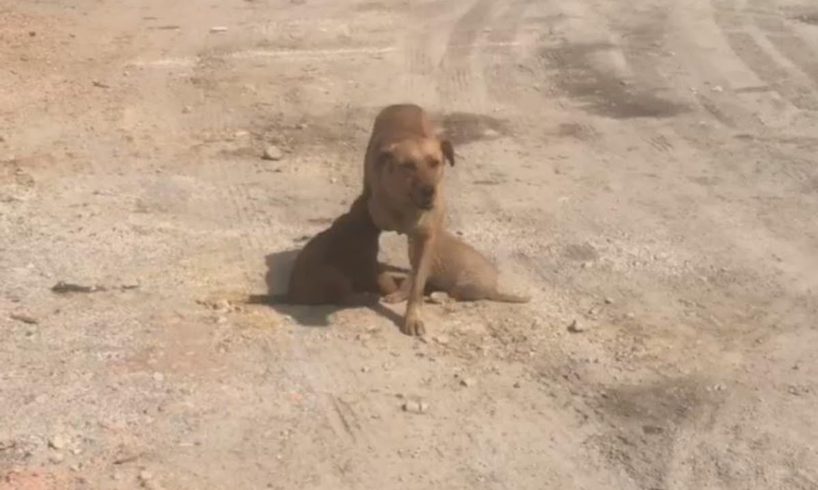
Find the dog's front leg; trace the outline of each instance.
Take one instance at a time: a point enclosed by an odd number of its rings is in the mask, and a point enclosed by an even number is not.
[[[426,283],[428,278],[432,263],[433,235],[424,233],[409,237],[410,260],[412,267],[408,299],[402,332],[407,335],[420,336],[425,335],[425,327],[421,315],[421,310]]]

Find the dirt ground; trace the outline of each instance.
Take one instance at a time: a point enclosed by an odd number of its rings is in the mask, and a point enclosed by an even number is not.
[[[0,489],[48,489],[812,489],[818,488],[818,169],[818,7],[813,0],[582,0],[344,0],[236,0],[173,2],[162,0],[0,0]],[[243,295],[282,291],[295,250],[348,206],[360,188],[363,152],[373,116],[386,104],[409,101],[424,105],[442,121],[454,140],[460,161],[447,174],[451,227],[500,265],[506,289],[534,296],[528,305],[430,303],[425,310],[429,335],[422,341],[401,335],[396,325],[404,305],[339,310],[242,304]],[[405,244],[393,233],[381,239],[386,260],[405,265]],[[93,288],[82,291],[51,291],[61,281]],[[269,144],[282,150],[278,161],[260,158]]]

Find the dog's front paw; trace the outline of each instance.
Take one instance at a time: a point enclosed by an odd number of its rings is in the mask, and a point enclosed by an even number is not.
[[[402,288],[397,291],[395,291],[383,297],[383,301],[386,303],[393,304],[402,302],[408,300],[408,292]]]
[[[421,336],[425,335],[425,327],[424,323],[420,317],[416,314],[407,314],[403,325],[401,329],[402,333],[412,336]]]

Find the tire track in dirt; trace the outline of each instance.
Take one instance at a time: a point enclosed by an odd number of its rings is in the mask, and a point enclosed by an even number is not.
[[[441,73],[437,80],[439,95],[442,103],[451,107],[461,104],[467,106],[469,111],[482,112],[486,107],[485,86],[481,79],[474,76],[478,73],[472,66],[476,42],[479,38],[484,27],[491,15],[492,5],[491,0],[475,0],[464,14],[460,16],[449,32],[449,38],[440,64]]]
[[[735,5],[727,0],[710,0],[714,11],[714,20],[724,34],[735,54],[762,80],[797,108],[805,110],[818,110],[818,100],[816,100],[812,89],[798,80],[800,74],[794,74],[780,63],[773,54],[768,51],[758,42],[745,21],[741,11],[736,10]]]
[[[520,29],[525,25],[526,15],[531,7],[533,0],[514,0],[507,3],[504,11],[500,13],[492,24],[488,36],[489,44],[493,47],[484,55],[486,61],[483,75],[486,81],[490,95],[495,100],[511,104],[517,103],[528,94],[526,82],[521,82],[519,76],[514,76],[509,81],[509,75],[514,75],[519,68],[518,63],[519,58],[515,48],[518,42]]]
[[[813,48],[797,35],[789,25],[783,20],[783,16],[766,0],[749,0],[749,6],[755,13],[749,13],[755,23],[765,34],[770,43],[788,60],[810,78],[813,84],[818,85],[818,59]]]
[[[684,133],[676,134],[676,117],[681,111],[649,113],[646,108],[662,106],[646,102],[653,100],[665,100],[679,108],[681,96],[669,82],[663,63],[655,54],[663,44],[668,22],[668,12],[659,7],[640,11],[636,18],[611,18],[608,22],[620,44],[612,46],[591,46],[592,51],[578,51],[579,57],[574,57],[563,49],[552,53],[559,64],[570,66],[576,71],[569,80],[571,85],[582,87],[589,82],[581,76],[585,69],[594,72],[591,55],[600,50],[616,50],[620,52],[631,74],[627,87],[611,89],[602,100],[629,101],[628,105],[621,106],[621,110],[602,111],[593,105],[587,109],[618,119],[637,117],[631,124],[634,138],[643,140],[648,153],[655,153],[655,162],[665,162],[679,144],[685,145],[694,135]],[[621,466],[643,488],[661,488],[676,480],[674,467],[681,454],[689,454],[696,449],[684,445],[684,433],[700,431],[701,419],[714,416],[688,400],[694,395],[679,395],[678,405],[667,410],[684,410],[684,420],[674,420],[670,417],[663,419],[667,426],[644,426],[644,418],[633,428],[617,422],[611,430],[603,431],[588,442],[609,459],[611,464]],[[601,81],[593,86],[594,90],[574,90],[573,96],[586,97],[589,92],[596,98],[601,88],[613,86],[617,79],[604,83],[601,75],[593,75]],[[648,403],[642,399],[643,409],[654,413],[663,408],[662,402]],[[600,415],[615,420],[622,417],[614,408],[604,410]],[[698,382],[684,388],[692,394],[704,390]],[[670,123],[662,126],[655,121],[664,117]],[[663,163],[657,172],[666,172],[667,164]],[[671,126],[672,131],[662,131],[665,126]]]

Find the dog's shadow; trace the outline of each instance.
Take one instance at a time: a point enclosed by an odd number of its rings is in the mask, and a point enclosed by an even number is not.
[[[267,270],[265,276],[267,291],[266,295],[251,296],[250,303],[267,305],[279,313],[290,316],[303,326],[314,327],[325,327],[331,324],[330,319],[331,315],[341,310],[359,306],[322,305],[318,306],[286,304],[285,296],[288,286],[289,279],[295,260],[301,249],[292,249],[284,251],[268,254],[265,258]],[[372,301],[365,305],[361,305],[390,320],[396,325],[400,325],[401,317],[386,307],[374,297]],[[405,270],[390,267],[391,272],[405,272]]]

